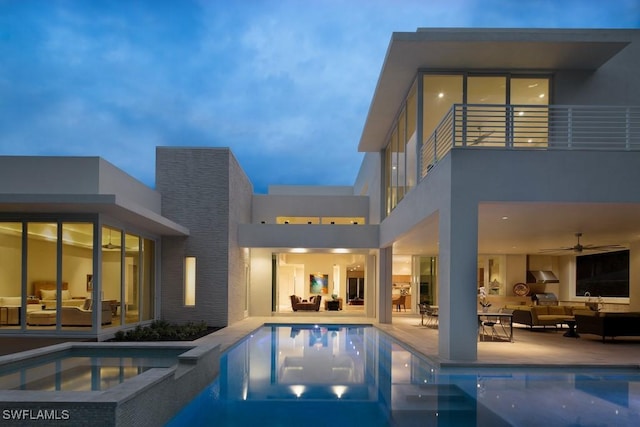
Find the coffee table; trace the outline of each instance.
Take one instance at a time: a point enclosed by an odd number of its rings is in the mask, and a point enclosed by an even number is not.
[[[570,319],[563,322],[568,325],[569,329],[569,330],[562,335],[565,337],[569,337],[578,338],[580,337],[578,333],[577,333],[575,329],[576,323],[575,319]]]

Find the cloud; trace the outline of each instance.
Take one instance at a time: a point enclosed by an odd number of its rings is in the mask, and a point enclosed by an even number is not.
[[[584,0],[514,2],[510,0],[450,0],[446,1],[330,0],[307,2],[296,0],[230,0],[113,2],[100,0],[52,2],[0,1],[0,55],[4,58],[0,74],[0,153],[9,154],[100,155],[147,184],[153,185],[155,145],[230,146],[259,192],[270,184],[353,184],[362,156],[356,149],[392,31],[414,31],[419,27],[491,26],[638,26],[638,4],[629,0],[600,1]],[[309,164],[321,164],[320,173],[309,173]]]

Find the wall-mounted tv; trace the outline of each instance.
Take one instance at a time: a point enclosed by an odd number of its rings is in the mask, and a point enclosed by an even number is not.
[[[629,250],[623,250],[612,252],[579,256],[576,259],[576,296],[584,296],[587,292],[593,297],[629,297]]]

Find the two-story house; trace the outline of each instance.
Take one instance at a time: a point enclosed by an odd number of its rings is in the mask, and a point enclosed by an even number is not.
[[[549,293],[568,303],[586,301],[580,263],[592,254],[613,249],[627,260],[626,278],[610,295],[605,280],[588,286],[614,308],[640,310],[640,160],[640,83],[635,74],[640,65],[640,30],[421,29],[392,36],[358,147],[365,155],[353,187],[276,186],[265,195],[253,194],[251,183],[229,149],[158,147],[156,155],[156,190],[150,190],[99,158],[0,158],[0,297],[11,298],[2,313],[0,332],[103,336],[157,317],[173,321],[202,320],[221,327],[246,317],[276,314],[326,316],[354,315],[390,323],[397,310],[415,312],[419,301],[439,306],[439,353],[444,359],[475,360],[477,352],[477,295],[481,287],[494,302],[531,300],[514,287],[523,283],[530,293]],[[103,310],[77,307],[89,313],[85,324],[67,323],[74,299],[101,301]],[[553,271],[555,283],[529,283],[528,270]],[[298,310],[293,297],[307,302]]]

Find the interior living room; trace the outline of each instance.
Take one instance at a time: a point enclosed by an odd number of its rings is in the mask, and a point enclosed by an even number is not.
[[[0,330],[21,330],[24,323],[27,331],[60,331],[93,332],[94,322],[99,321],[102,329],[114,328],[126,324],[135,324],[152,318],[152,272],[154,268],[153,241],[130,233],[123,233],[121,229],[106,226],[102,228],[102,244],[99,249],[101,281],[95,280],[94,267],[98,252],[94,248],[95,222],[49,221],[32,221],[26,222],[0,222],[0,303]],[[26,292],[21,286],[23,270],[26,270]],[[60,268],[61,281],[58,285],[58,264]],[[22,294],[26,294],[26,303],[24,307]]]
[[[277,258],[277,283],[278,305],[275,312],[280,314],[295,312],[332,312],[332,314],[347,314],[352,315],[363,314],[366,302],[365,293],[365,267],[366,259],[364,254],[350,253],[330,253],[308,252],[302,249],[295,249],[290,252],[282,252],[273,255]],[[310,300],[318,298],[318,304],[314,304]]]

